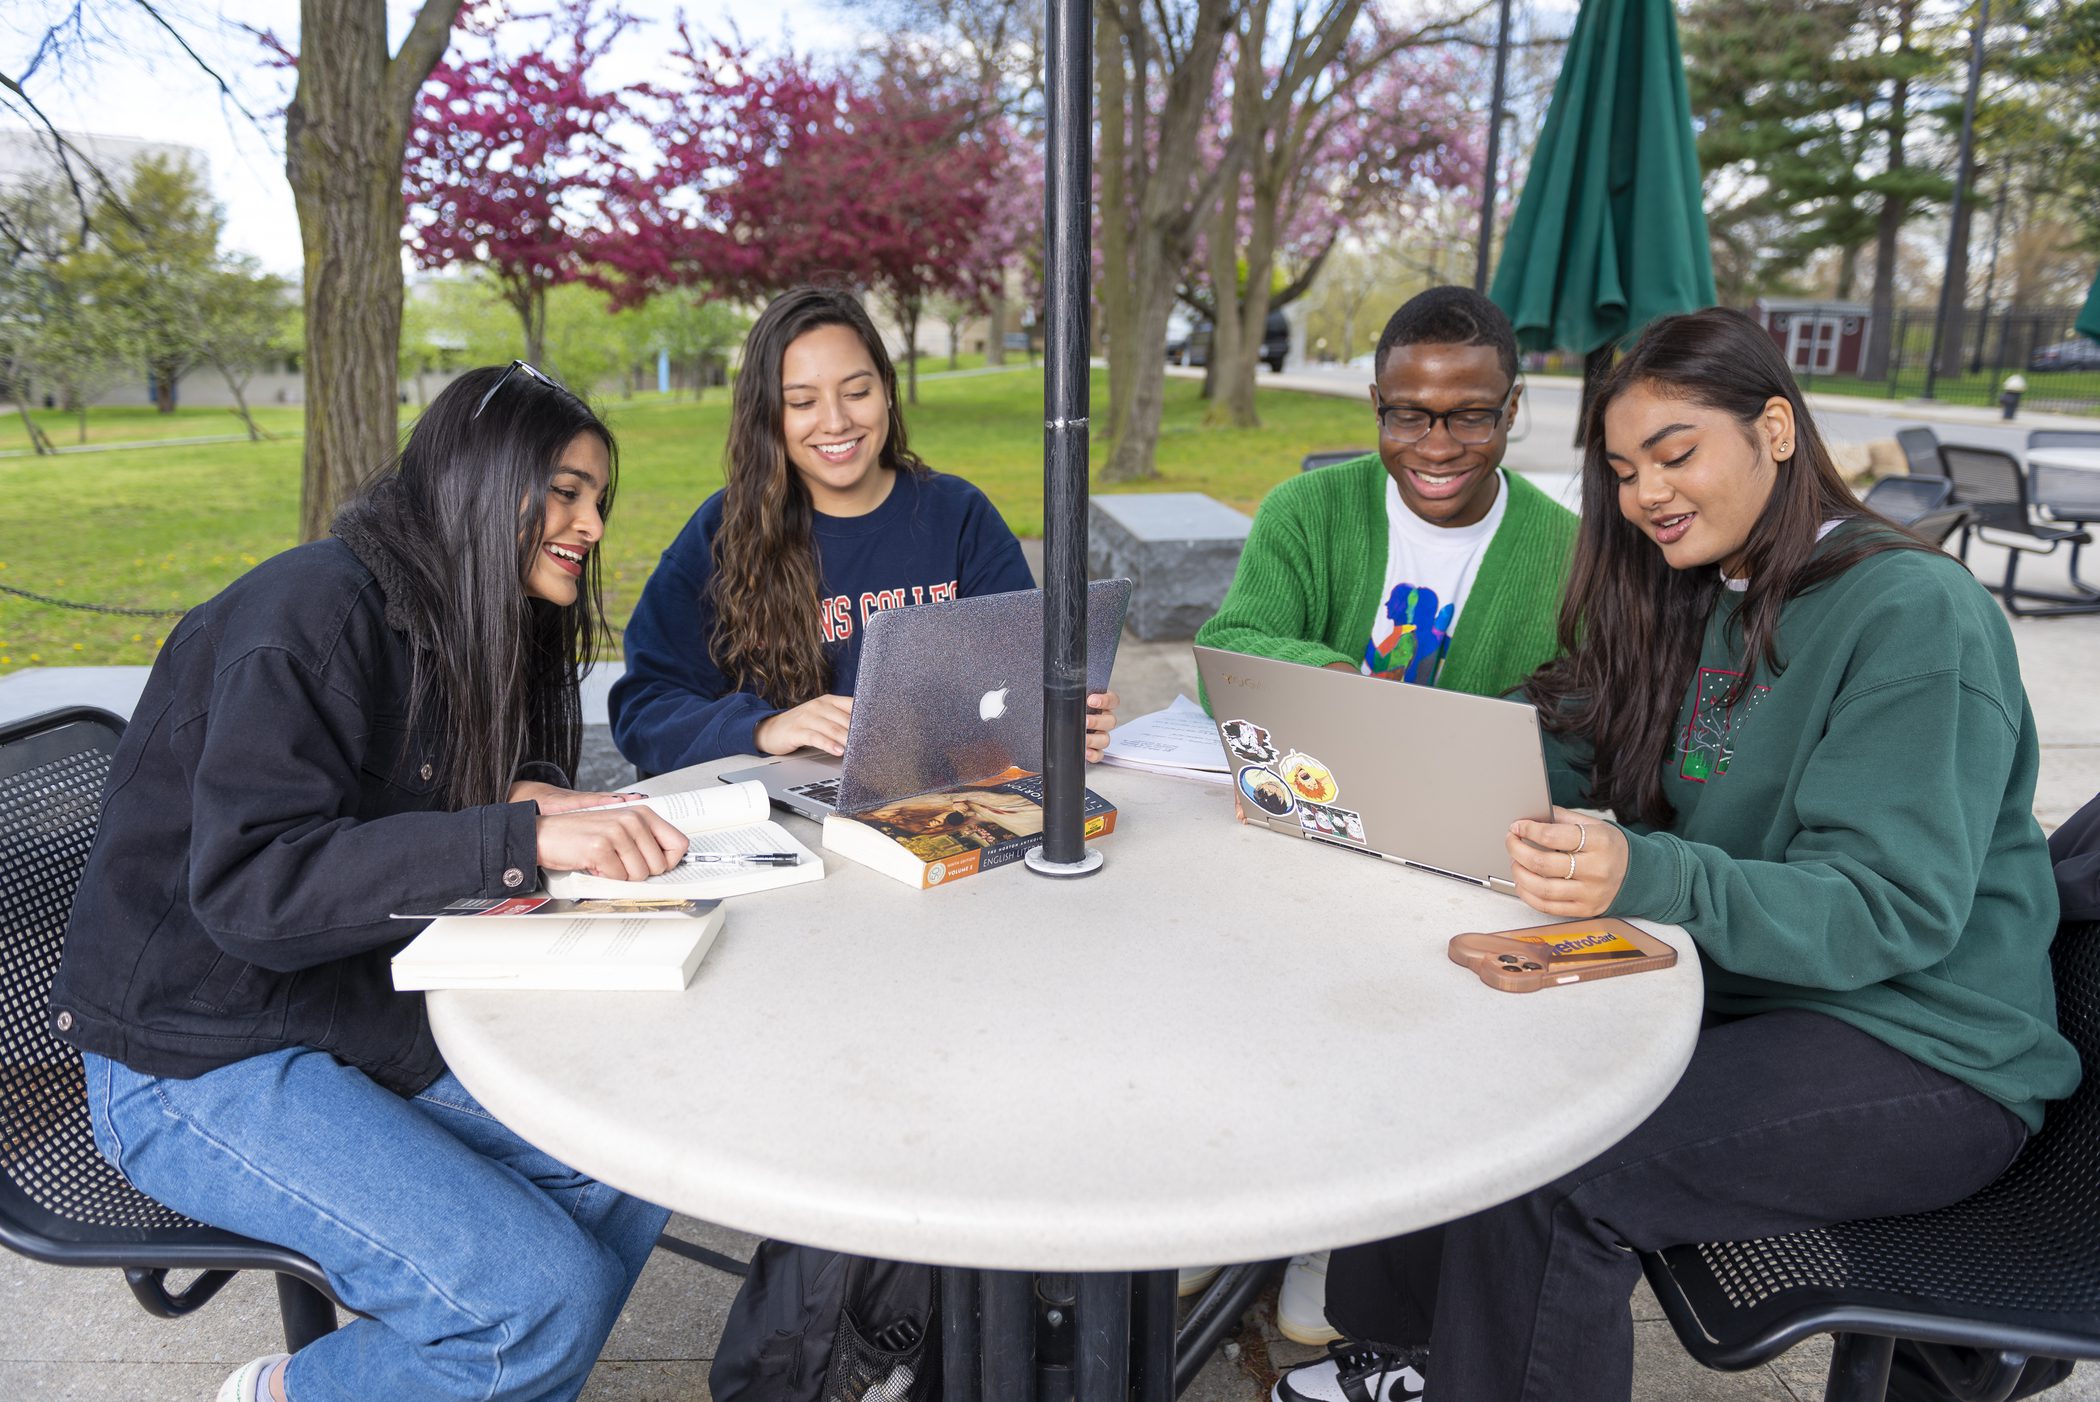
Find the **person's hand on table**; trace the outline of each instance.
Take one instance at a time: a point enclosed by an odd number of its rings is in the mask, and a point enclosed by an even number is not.
[[[1092,763],[1101,759],[1109,739],[1109,733],[1115,725],[1115,710],[1120,700],[1112,689],[1101,692],[1089,694],[1086,699],[1087,710],[1085,744],[1087,762]]]
[[[1615,824],[1554,806],[1548,823],[1522,819],[1512,824],[1506,839],[1517,894],[1537,911],[1558,917],[1580,919],[1601,915],[1610,907],[1626,877],[1629,850],[1624,834]]]
[[[843,755],[853,702],[851,697],[839,695],[822,695],[795,707],[776,713],[758,724],[754,732],[754,742],[761,753],[784,756],[804,747],[814,747],[835,755]]]
[[[550,870],[577,871],[618,880],[641,881],[668,871],[683,858],[689,846],[686,836],[649,808],[632,805],[616,808],[542,815],[536,819],[537,865]]]
[[[513,803],[527,801],[535,802],[543,816],[637,801],[646,796],[638,792],[585,792],[566,789],[537,781],[518,781],[512,785],[506,801]]]

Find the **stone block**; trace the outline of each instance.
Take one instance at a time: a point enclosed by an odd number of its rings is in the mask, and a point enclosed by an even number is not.
[[[1088,543],[1089,572],[1092,578],[1128,577],[1134,582],[1128,627],[1141,640],[1189,638],[1215,613],[1232,579],[1251,521],[1248,516],[1199,493],[1095,495],[1091,498]]]

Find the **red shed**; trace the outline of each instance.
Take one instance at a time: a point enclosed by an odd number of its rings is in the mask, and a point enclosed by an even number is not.
[[[1863,360],[1871,308],[1863,303],[1805,299],[1761,298],[1753,306],[1752,313],[1764,326],[1792,368],[1798,372],[1815,375],[1858,374]]]

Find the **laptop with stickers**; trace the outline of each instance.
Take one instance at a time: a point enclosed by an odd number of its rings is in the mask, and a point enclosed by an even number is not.
[[[1511,821],[1548,818],[1551,804],[1536,709],[1528,705],[1198,646],[1193,649],[1248,822],[1506,892],[1513,892],[1504,840]]]
[[[1043,658],[1043,594],[1038,588],[875,612],[864,621],[852,716],[843,758],[807,753],[722,773],[722,782],[760,781],[776,805],[816,820],[837,809],[850,811],[916,793],[977,782],[1014,767],[1038,773],[1042,768]],[[1088,692],[1107,689],[1132,589],[1128,578],[1090,583],[1087,596]]]

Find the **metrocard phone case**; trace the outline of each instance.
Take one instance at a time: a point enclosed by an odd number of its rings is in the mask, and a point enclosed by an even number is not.
[[[1677,952],[1662,941],[1619,919],[1598,918],[1543,925],[1496,933],[1465,933],[1452,937],[1447,951],[1453,962],[1472,969],[1485,984],[1502,992],[1531,992],[1539,988],[1617,976],[1675,965]]]

